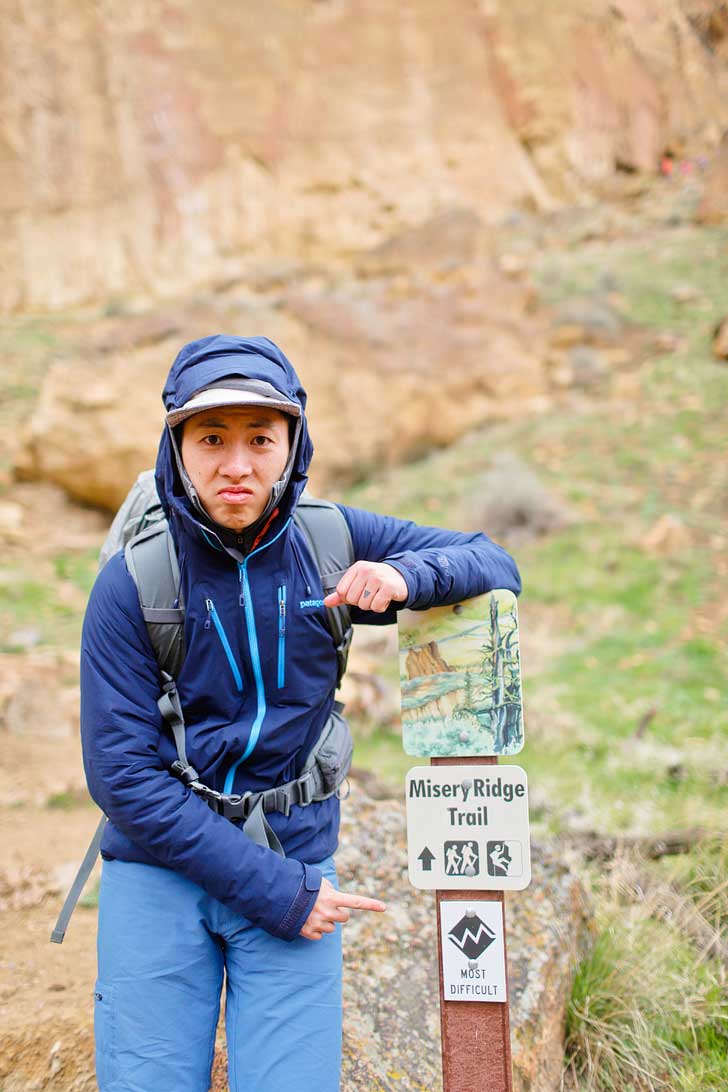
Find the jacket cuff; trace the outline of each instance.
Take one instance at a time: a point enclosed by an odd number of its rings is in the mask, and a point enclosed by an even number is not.
[[[408,593],[406,601],[391,605],[397,609],[408,608],[416,597],[417,591],[417,577],[415,571],[415,564],[410,561],[404,561],[401,555],[395,558],[384,558],[383,562],[398,571],[405,581]]]
[[[298,936],[317,899],[323,877],[321,871],[313,866],[303,863],[303,877],[296,895],[288,910],[272,935],[284,940],[292,941]]]

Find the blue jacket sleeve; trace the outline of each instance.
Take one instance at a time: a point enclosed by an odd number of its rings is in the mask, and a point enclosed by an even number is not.
[[[521,589],[521,582],[516,563],[505,550],[482,533],[454,532],[340,505],[351,531],[355,557],[359,560],[383,561],[397,569],[405,579],[409,594],[407,600],[395,607],[422,610],[438,605],[446,605],[499,588],[509,589],[518,595]],[[360,611],[356,607],[352,611],[352,620],[379,623],[394,621],[394,609],[381,614]]]
[[[90,793],[114,825],[161,864],[183,874],[218,899],[276,937],[289,940],[296,938],[314,903],[322,879],[319,870],[254,844],[238,827],[216,814],[161,764],[158,745],[163,723],[156,703],[160,693],[158,668],[141,613],[136,589],[121,554],[108,562],[93,587],[84,623],[81,652],[81,729],[84,765]]]

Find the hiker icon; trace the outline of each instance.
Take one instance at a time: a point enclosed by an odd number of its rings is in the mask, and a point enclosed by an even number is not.
[[[449,841],[444,843],[445,874],[455,876],[476,876],[479,872],[479,849],[477,841]]]

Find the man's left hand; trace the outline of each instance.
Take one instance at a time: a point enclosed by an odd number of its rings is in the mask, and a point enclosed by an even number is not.
[[[393,601],[402,602],[406,600],[409,594],[406,582],[400,572],[392,566],[385,563],[358,561],[349,568],[338,583],[336,590],[324,599],[324,605],[329,608],[345,604],[380,613],[385,612]]]

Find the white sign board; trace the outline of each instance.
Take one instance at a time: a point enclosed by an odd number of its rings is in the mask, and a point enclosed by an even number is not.
[[[413,767],[406,776],[406,797],[409,877],[413,886],[424,889],[495,890],[519,890],[527,887],[531,879],[527,776],[521,767],[513,765],[443,766]]]
[[[506,967],[502,905],[500,901],[440,901],[443,997],[447,1001],[507,1002]]]

